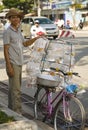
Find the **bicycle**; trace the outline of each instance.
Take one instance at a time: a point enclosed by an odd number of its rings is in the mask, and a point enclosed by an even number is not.
[[[82,104],[76,96],[77,85],[73,85],[74,86],[73,89],[71,83],[69,86],[69,82],[67,86],[61,87],[59,85],[59,92],[54,96],[51,94],[55,93],[57,86],[52,86],[54,85],[48,86],[42,85],[42,82],[41,84],[37,84],[37,90],[34,97],[34,117],[37,119],[44,121],[44,122],[48,120],[52,123],[53,123],[54,127],[55,130],[84,130],[85,126],[85,112],[84,108]],[[64,82],[66,85],[69,78],[69,76],[76,75],[74,76],[78,76],[78,74],[73,72],[63,72],[62,70],[58,70],[60,77],[63,76]],[[55,68],[51,68],[49,69],[56,70]]]

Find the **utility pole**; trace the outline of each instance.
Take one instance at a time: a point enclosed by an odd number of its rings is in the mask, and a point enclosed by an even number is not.
[[[36,0],[34,0],[34,8],[36,8]]]
[[[73,27],[75,31],[76,29],[76,23],[75,19],[76,15],[76,10],[75,3],[76,5],[76,0],[73,0],[73,25],[74,23]]]
[[[41,11],[40,4],[40,0],[38,0],[38,10],[37,8],[38,13],[37,11],[38,16],[41,16]]]

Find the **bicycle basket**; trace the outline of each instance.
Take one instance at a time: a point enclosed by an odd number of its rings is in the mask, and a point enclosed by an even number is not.
[[[42,74],[39,74],[37,77],[37,84],[39,84],[45,86],[54,87],[58,87],[59,83],[60,85],[61,80],[58,76],[54,76]]]

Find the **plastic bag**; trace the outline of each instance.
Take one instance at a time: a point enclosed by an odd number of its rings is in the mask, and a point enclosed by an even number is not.
[[[35,63],[33,60],[32,62],[28,62],[26,67],[27,77],[27,86],[30,87],[36,86],[36,82],[37,74],[41,73],[40,72],[40,63]]]

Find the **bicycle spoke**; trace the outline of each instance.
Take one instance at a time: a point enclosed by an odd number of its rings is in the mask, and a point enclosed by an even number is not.
[[[69,106],[68,104],[70,115],[69,117],[67,113],[67,118],[64,116],[63,107],[63,100],[61,100],[58,104],[56,108],[55,118],[54,122],[55,130],[60,130],[58,129],[65,130],[83,130],[84,128],[85,114],[83,107],[79,100],[75,98],[71,97],[70,96],[70,100],[68,100],[68,102]],[[68,113],[66,111],[64,112]]]
[[[44,119],[46,114],[47,114],[46,108],[47,100],[46,90],[42,88],[41,90],[40,88],[40,92],[39,90],[37,94],[36,94],[34,108],[35,118],[43,121],[43,119]]]

